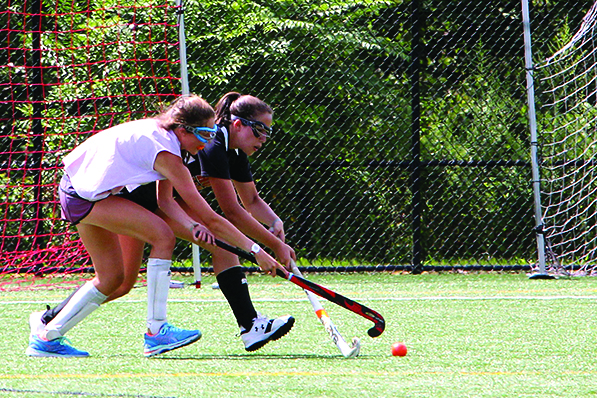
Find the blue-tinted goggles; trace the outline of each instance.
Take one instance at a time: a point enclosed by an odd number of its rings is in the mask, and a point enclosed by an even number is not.
[[[218,128],[216,124],[212,128],[208,127],[199,127],[183,125],[179,125],[184,128],[186,131],[195,135],[197,139],[203,143],[207,143],[215,138]]]
[[[272,132],[272,128],[263,123],[263,122],[245,119],[234,115],[232,115],[232,120],[240,120],[243,125],[251,127],[253,133],[256,138],[260,138],[262,137],[267,139],[271,137]]]

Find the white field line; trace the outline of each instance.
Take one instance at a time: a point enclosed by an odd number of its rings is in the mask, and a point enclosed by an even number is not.
[[[350,297],[356,300],[365,302],[372,301],[463,301],[510,300],[538,300],[542,301],[559,300],[597,300],[597,296],[429,296],[427,297],[388,297],[366,298],[360,298]],[[187,303],[223,303],[228,302],[224,299],[169,299],[168,302]],[[46,304],[59,303],[62,301],[50,301],[46,300],[38,301],[31,301],[23,300],[21,301],[0,301],[0,305],[37,304]],[[308,301],[308,298],[295,299],[289,298],[285,299],[263,298],[256,298],[251,301],[258,302],[301,302]],[[116,303],[145,303],[146,299],[120,299],[113,301]]]

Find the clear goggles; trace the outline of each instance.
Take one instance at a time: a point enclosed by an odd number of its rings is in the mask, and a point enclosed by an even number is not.
[[[250,120],[233,115],[232,116],[232,120],[240,120],[243,125],[251,127],[253,133],[256,138],[263,138],[267,139],[271,137],[272,133],[272,128],[268,126],[262,122],[253,120]]]

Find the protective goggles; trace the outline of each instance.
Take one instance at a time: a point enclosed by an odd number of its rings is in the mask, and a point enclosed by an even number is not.
[[[203,143],[207,143],[215,138],[218,128],[215,124],[212,128],[208,127],[201,127],[189,126],[181,124],[180,126],[184,128],[188,132],[194,134],[199,141]]]
[[[267,139],[271,137],[272,132],[272,128],[263,123],[263,122],[245,119],[237,116],[232,115],[232,120],[240,120],[243,125],[251,127],[253,133],[256,138],[263,138]]]

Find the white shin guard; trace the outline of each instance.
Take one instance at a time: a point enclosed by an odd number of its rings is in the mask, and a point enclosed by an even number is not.
[[[158,259],[154,258],[149,258],[147,268],[147,286],[148,290],[147,315],[147,327],[152,334],[158,333],[163,324],[167,323],[167,300],[170,283],[170,272],[171,260]]]
[[[64,336],[68,331],[84,319],[88,315],[96,309],[106,300],[107,296],[103,294],[93,285],[92,281],[88,281],[73,295],[66,305],[51,322],[48,323],[45,328],[45,335],[46,339],[51,340]]]

